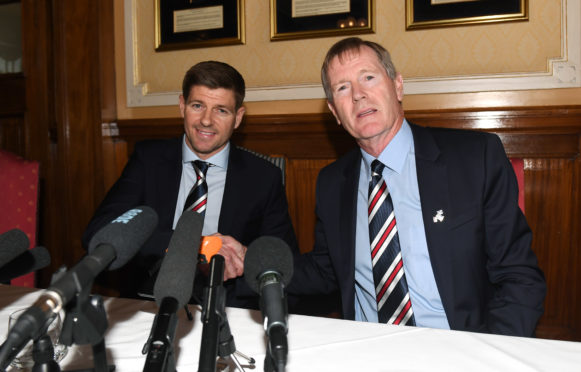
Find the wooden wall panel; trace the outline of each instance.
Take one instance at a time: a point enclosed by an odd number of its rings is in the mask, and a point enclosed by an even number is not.
[[[315,225],[315,212],[314,214],[316,179],[321,168],[335,160],[331,158],[329,159],[289,159],[287,163],[286,178],[286,191],[289,202],[289,213],[296,230],[297,238],[301,252],[306,252],[311,250],[313,246],[313,230],[305,227],[310,227]]]
[[[0,148],[13,152],[25,158],[25,141],[24,118],[26,104],[25,99],[25,80],[23,74],[0,74]]]
[[[86,253],[80,243],[81,236],[98,202],[102,199],[105,189],[103,177],[101,125],[102,117],[113,120],[116,115],[114,94],[113,47],[112,8],[113,0],[88,1],[64,0],[22,0],[22,16],[23,75],[25,79],[24,152],[25,157],[40,162],[39,244],[46,246],[51,254],[51,266],[41,271],[39,287],[48,287],[51,276],[61,265],[72,266]]]
[[[526,216],[533,231],[533,249],[538,255],[540,266],[547,278],[548,292],[544,314],[536,331],[539,337],[581,341],[581,297],[579,285],[581,281],[580,240],[581,187],[580,182],[581,107],[558,107],[554,108],[540,108],[464,111],[418,111],[405,113],[408,120],[421,125],[497,132],[509,157],[520,157],[524,159]],[[286,184],[290,212],[302,252],[312,249],[315,218],[314,211],[314,197],[316,176],[321,168],[356,145],[346,132],[338,126],[330,114],[248,116],[233,137],[235,143],[266,154],[284,155],[288,161]],[[135,141],[146,138],[165,138],[183,134],[182,121],[179,117],[159,120],[127,120],[119,122],[119,140],[127,142],[127,149],[131,151]]]
[[[527,219],[534,232],[533,249],[538,257],[541,268],[545,274],[548,288],[544,314],[539,333],[549,338],[566,339],[578,339],[579,311],[581,273],[579,263],[579,231],[581,227],[579,220],[579,194],[580,186],[575,177],[579,169],[579,157],[571,159],[526,159],[525,164],[525,197]]]

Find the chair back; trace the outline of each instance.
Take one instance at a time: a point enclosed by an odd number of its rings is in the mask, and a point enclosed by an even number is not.
[[[26,160],[10,152],[4,150],[0,150],[0,234],[12,229],[17,228],[25,232],[29,239],[31,248],[36,245],[38,200],[39,166],[38,162]],[[35,277],[34,272],[12,280],[11,284],[20,286],[35,287]]]

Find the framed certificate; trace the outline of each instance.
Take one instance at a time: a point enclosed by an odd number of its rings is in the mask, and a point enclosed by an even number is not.
[[[270,0],[271,17],[270,24],[270,37],[271,41],[356,34],[371,33],[375,32],[373,14],[374,0]]]
[[[406,0],[406,30],[474,24],[524,20],[528,20],[528,0]]]
[[[155,0],[155,50],[159,51],[239,44],[244,44],[244,0]]]

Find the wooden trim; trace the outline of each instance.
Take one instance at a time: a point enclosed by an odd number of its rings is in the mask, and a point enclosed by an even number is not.
[[[472,110],[408,111],[405,116],[409,121],[426,126],[479,130],[498,133],[509,157],[559,157],[572,158],[579,154],[578,136],[581,131],[581,106],[566,107],[489,110]],[[233,140],[241,141],[248,147],[260,152],[283,154],[290,157],[305,158],[325,158],[331,154],[340,155],[354,146],[354,142],[344,129],[338,126],[330,113],[323,114],[298,114],[245,116],[242,126],[234,133]],[[160,119],[127,119],[118,121],[119,137],[127,141],[131,150],[134,143],[142,139],[153,138],[165,138],[182,135],[183,131],[183,120],[177,117]],[[276,143],[265,141],[276,135]],[[298,140],[305,141],[301,147],[295,146]],[[259,147],[252,148],[249,143]]]

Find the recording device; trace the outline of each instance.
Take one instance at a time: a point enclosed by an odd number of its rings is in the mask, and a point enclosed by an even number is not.
[[[29,250],[27,249],[22,253],[5,265],[0,268],[0,282],[6,282],[18,277],[43,268],[49,265],[51,261],[50,255],[48,251],[45,247],[39,246]]]
[[[157,224],[158,218],[154,210],[145,206],[129,210],[98,231],[90,242],[89,253],[80,262],[67,272],[41,295],[38,300],[21,315],[9,332],[6,340],[0,348],[0,370],[4,369],[27,342],[42,335],[43,328],[52,321],[56,314],[78,294],[89,289],[97,275],[107,268],[113,270],[126,264],[137,252],[142,245],[150,236]]]
[[[267,354],[265,360],[265,370],[284,371],[288,355],[287,334],[288,329],[287,318],[288,313],[286,297],[284,291],[284,286],[290,282],[293,272],[293,257],[289,246],[282,240],[275,237],[265,236],[257,239],[249,245],[244,262],[246,280],[249,286],[261,296],[260,305],[264,321],[265,332],[269,340]]]
[[[22,230],[18,229],[13,229],[0,234],[0,267],[2,267],[17,257],[28,249],[30,244],[29,240],[27,236]]]
[[[162,262],[154,287],[154,294],[159,310],[155,318],[149,338],[144,346],[143,354],[148,353],[143,371],[175,371],[175,363],[172,344],[175,334],[177,323],[177,311],[188,303],[192,293],[197,261],[197,253],[200,242],[201,233],[203,226],[203,218],[199,213],[190,210],[183,213],[178,222],[172,236],[165,256]]]

